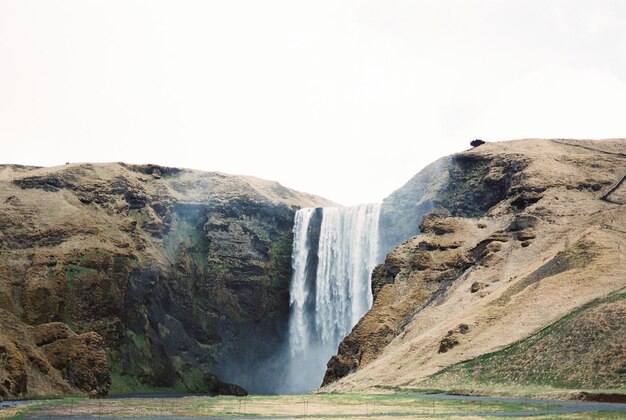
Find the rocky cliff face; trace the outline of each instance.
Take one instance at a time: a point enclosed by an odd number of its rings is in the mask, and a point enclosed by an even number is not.
[[[112,383],[112,392],[142,392],[161,389],[189,392],[242,393],[240,388],[223,383],[213,374],[216,366],[237,356],[242,342],[263,338],[267,354],[281,341],[280,332],[287,319],[293,215],[299,207],[331,204],[321,198],[289,190],[276,183],[252,178],[147,165],[103,164],[73,164],[51,169],[0,165],[0,316],[0,377],[9,378],[0,385],[0,396],[11,397],[76,393],[106,395]],[[269,355],[262,352],[254,355],[259,361]]]
[[[562,388],[588,387],[609,389],[624,388],[623,377],[626,356],[624,323],[617,321],[623,311],[626,282],[626,188],[618,182],[626,172],[626,140],[602,141],[527,140],[489,144],[437,161],[384,201],[381,231],[389,248],[393,242],[410,238],[387,254],[385,263],[376,268],[371,279],[375,297],[373,307],[342,342],[337,355],[329,361],[324,383],[327,390],[373,389],[377,387],[458,389],[467,391],[503,385],[529,385]]]

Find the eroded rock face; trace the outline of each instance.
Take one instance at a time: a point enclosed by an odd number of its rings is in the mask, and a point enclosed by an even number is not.
[[[59,338],[41,346],[43,352],[52,366],[58,370],[71,387],[82,391],[92,397],[103,397],[107,395],[111,386],[111,378],[104,349],[102,337],[94,331],[79,335],[72,334],[65,338]],[[55,337],[51,334],[50,338]]]
[[[439,161],[428,167],[384,201],[380,236],[391,249],[385,260],[372,274],[373,306],[340,345],[338,354],[329,361],[323,385],[328,390],[372,389],[378,386],[436,387],[449,386],[462,390],[464,376],[446,375],[446,381],[424,382],[429,376],[448,366],[501,349],[538,331],[584,304],[609,295],[613,296],[626,286],[626,273],[619,254],[625,249],[626,216],[622,205],[601,200],[603,193],[617,185],[625,172],[626,140],[591,142],[534,140],[490,144]],[[575,374],[565,368],[574,364],[581,346],[562,342],[562,352],[551,354],[549,370],[552,378]],[[598,333],[599,341],[584,351],[597,352],[613,367],[623,364],[623,349],[602,349],[602,342],[613,342],[614,338]],[[615,372],[607,370],[593,380],[578,382],[614,387]],[[512,367],[504,365],[500,371],[501,377],[513,383],[516,377]],[[524,351],[519,354],[519,365],[527,366],[536,354]],[[541,382],[541,377],[530,372],[527,380]],[[612,333],[620,338],[624,333],[624,327]],[[563,356],[563,369],[553,362]],[[610,193],[618,195],[623,186]],[[581,328],[589,332],[593,325]]]
[[[476,247],[473,241],[461,243],[455,239],[479,230],[474,223],[459,218],[426,216],[427,221],[435,219],[439,225],[446,226],[447,233],[433,230],[431,234],[418,236],[407,241],[388,254],[385,263],[376,267],[371,278],[375,300],[372,308],[340,345],[338,355],[330,359],[322,386],[327,385],[345,376],[375,359],[380,353],[403,329],[411,320],[420,307],[433,302],[469,267],[484,258],[483,254],[476,255]]]
[[[44,360],[49,360],[53,371],[58,372],[57,383],[70,381],[64,389],[46,388],[34,382],[22,391],[29,395],[76,390],[103,396],[107,387],[106,358],[112,379],[112,392],[126,392],[153,387],[174,389],[180,392],[241,392],[224,385],[216,389],[206,379],[225,361],[234,362],[248,355],[255,362],[269,356],[279,343],[288,317],[291,243],[293,218],[297,208],[332,204],[316,196],[295,192],[267,180],[146,165],[104,164],[77,164],[54,168],[0,167],[4,175],[0,182],[0,307],[18,316],[21,322],[34,326],[34,339]],[[267,345],[255,352],[251,344],[261,340]],[[250,353],[242,356],[242,347]]]
[[[102,397],[108,394],[111,384],[111,379],[101,336],[93,332],[80,335],[74,334],[67,325],[62,323],[41,324],[35,327],[30,327],[5,310],[0,310],[0,379],[0,396],[4,398],[21,398],[32,396],[75,394],[83,393],[92,397]]]
[[[467,334],[469,330],[469,326],[466,324],[460,324],[457,328],[453,330],[449,330],[445,337],[440,341],[439,346],[438,353],[444,353],[455,347],[459,344],[461,339],[461,335]]]
[[[443,158],[426,167],[399,189],[384,200],[381,212],[380,231],[382,251],[387,252],[405,240],[419,233],[421,223],[426,230],[434,229],[439,230],[446,228],[437,226],[437,218],[446,212],[452,216],[471,217],[481,216],[499,202],[516,193],[511,185],[521,179],[523,170],[528,166],[529,162],[526,156],[514,154],[495,154],[483,153],[485,148],[472,152],[463,153]],[[430,220],[422,220],[427,213],[434,213]]]
[[[0,398],[15,398],[23,395],[27,392],[28,378],[26,372],[26,361],[23,354],[19,351],[16,345],[12,342],[3,337],[0,340],[0,377],[3,381],[0,384]]]

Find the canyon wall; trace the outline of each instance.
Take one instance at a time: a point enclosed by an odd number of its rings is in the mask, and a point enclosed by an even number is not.
[[[145,165],[113,164],[71,164],[53,168],[39,168],[10,165],[0,166],[0,353],[0,375],[6,379],[0,386],[0,396],[12,398],[57,395],[168,391],[241,394],[246,391],[215,376],[217,367],[241,360],[253,367],[274,352],[284,338],[288,320],[293,216],[298,208],[331,204],[326,200],[256,178]],[[249,345],[261,342],[265,344],[252,351]]]

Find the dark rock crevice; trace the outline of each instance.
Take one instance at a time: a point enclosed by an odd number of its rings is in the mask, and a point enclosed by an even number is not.
[[[12,191],[0,204],[0,307],[21,314],[25,323],[35,325],[58,321],[66,323],[79,337],[95,332],[102,340],[114,393],[141,392],[148,390],[242,394],[235,384],[250,372],[220,372],[217,379],[215,369],[226,364],[250,363],[249,368],[272,356],[282,342],[289,312],[289,294],[293,218],[298,206],[326,205],[326,200],[286,189],[277,184],[251,178],[163,167],[158,165],[80,164],[47,169],[7,168],[11,175],[5,186]],[[86,389],[75,375],[76,362],[59,367],[77,389]],[[83,343],[87,353],[94,353],[91,344]],[[68,392],[71,387],[57,390],[62,394]],[[262,341],[263,349],[252,351]],[[56,346],[52,341],[41,346]],[[28,386],[23,393],[34,392]]]

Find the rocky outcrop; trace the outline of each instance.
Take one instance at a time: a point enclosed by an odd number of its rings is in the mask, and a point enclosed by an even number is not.
[[[453,216],[466,217],[477,217],[483,215],[491,208],[504,199],[517,194],[517,188],[511,188],[512,183],[520,183],[523,178],[522,172],[529,164],[528,157],[522,154],[512,153],[497,154],[485,152],[493,146],[487,145],[476,150],[442,158],[423,169],[403,186],[384,200],[381,214],[380,227],[381,247],[385,253],[405,240],[419,233],[420,222],[427,213],[447,213]]]
[[[609,335],[620,338],[626,330],[614,322],[624,300],[619,293],[626,285],[626,271],[622,256],[626,245],[626,210],[617,202],[622,190],[614,189],[626,170],[626,140],[594,142],[576,141],[524,140],[512,142],[490,143],[432,164],[384,201],[380,232],[387,245],[405,241],[390,251],[384,262],[372,274],[373,306],[340,345],[338,354],[330,360],[324,381],[325,390],[371,389],[380,386],[450,389],[469,389],[473,370],[452,370],[434,383],[427,380],[442,369],[469,359],[477,360],[470,365],[485,372],[498,366],[498,383],[542,384],[542,373],[515,376],[523,366],[545,365],[544,374],[556,379],[553,386],[614,388],[625,353]],[[596,299],[608,296],[616,296],[610,314],[576,318],[581,326],[574,335],[585,339],[585,354],[601,354],[609,369],[588,370],[574,380],[564,380],[564,375],[572,375],[582,348],[576,339],[559,340],[556,334],[510,359],[500,359],[488,368],[485,357],[527,338]],[[608,324],[598,329],[593,324],[604,316]],[[601,199],[610,188],[612,202]],[[541,356],[554,343],[555,350]],[[483,383],[493,377],[483,374]],[[569,337],[561,329],[558,337]]]
[[[375,296],[373,307],[340,344],[338,355],[333,357],[329,362],[323,385],[327,385],[354,371],[362,365],[373,361],[385,348],[412,320],[421,309],[440,300],[449,286],[473,264],[485,263],[495,251],[482,242],[478,243],[470,239],[480,230],[470,221],[460,218],[447,217],[438,215],[429,215],[421,225],[430,233],[412,238],[390,252],[387,256],[384,264],[376,268],[372,276],[372,285]],[[457,233],[451,239],[451,232]]]
[[[111,384],[111,380],[101,336],[94,332],[77,335],[65,324],[61,323],[42,324],[35,327],[30,327],[5,310],[0,310],[0,324],[2,328],[0,336],[0,397],[5,398],[40,397],[44,396],[75,395],[82,392],[92,397],[107,396]]]
[[[289,308],[288,294],[293,217],[297,208],[331,204],[321,198],[289,190],[276,183],[253,178],[146,165],[106,164],[74,164],[53,168],[0,166],[0,307],[25,325],[30,325],[33,345],[51,371],[59,373],[52,382],[39,381],[49,373],[30,370],[28,358],[18,346],[6,370],[12,372],[8,395],[24,397],[79,392],[95,395],[124,392],[168,391],[242,394],[242,390],[221,380],[238,381],[223,370],[215,377],[221,366],[241,360],[243,351],[252,359],[246,363],[256,363],[271,355],[280,343]],[[248,348],[255,340],[265,345],[256,352]]]
[[[235,384],[225,383],[219,380],[215,375],[209,374],[205,374],[203,379],[208,393],[213,396],[219,395],[242,396],[247,396],[248,392],[242,387]]]
[[[104,349],[102,337],[93,331],[79,335],[72,333],[67,338],[57,339],[41,347],[44,354],[52,366],[61,372],[62,376],[71,387],[82,391],[91,396],[107,396],[111,385],[111,379]]]

